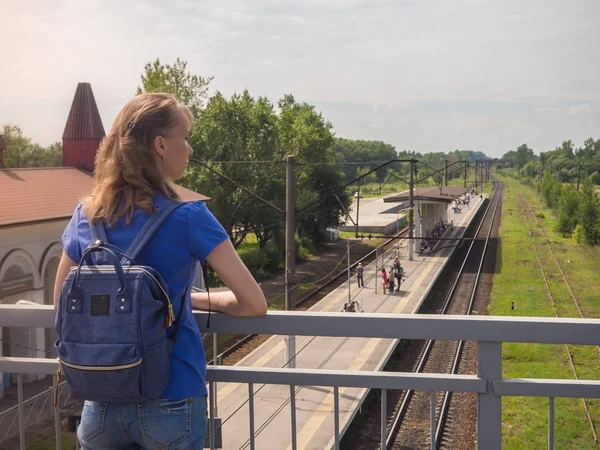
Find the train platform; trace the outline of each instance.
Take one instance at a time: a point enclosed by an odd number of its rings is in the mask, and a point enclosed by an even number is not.
[[[364,287],[359,289],[354,274],[351,279],[350,296],[361,304],[364,312],[416,314],[456,247],[448,246],[430,255],[418,255],[415,251],[413,260],[409,262],[406,239],[399,247],[395,246],[364,268]],[[322,337],[297,336],[296,341],[296,355],[292,363],[297,368],[344,370],[379,371],[384,367],[399,342],[394,339]],[[318,386],[296,387],[296,425],[297,449],[329,449],[334,447],[334,401],[333,388]],[[254,385],[255,446],[262,450],[291,450],[290,386]],[[230,450],[250,448],[249,434],[248,385],[232,383],[220,383],[217,387],[217,415],[222,421],[222,448]],[[242,366],[286,368],[284,336],[273,336],[237,364]],[[357,388],[339,388],[340,435],[345,433],[366,397],[368,390]],[[388,271],[398,253],[406,278],[398,292],[382,294],[379,273],[382,262]],[[346,281],[309,310],[317,312],[341,312],[348,299],[348,284]],[[462,237],[484,200],[476,196],[461,214],[453,216],[455,226],[453,232],[447,231],[445,237]]]

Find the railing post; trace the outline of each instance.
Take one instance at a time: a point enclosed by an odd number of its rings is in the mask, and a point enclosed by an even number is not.
[[[548,450],[554,450],[554,397],[549,397],[548,402]]]
[[[61,438],[60,419],[60,401],[59,394],[60,394],[58,382],[57,375],[53,375],[53,385],[56,388],[51,388],[52,395],[51,399],[54,399],[55,394],[58,401],[57,401],[53,411],[54,422],[55,434],[55,447],[57,450],[61,450],[62,446]],[[52,405],[52,400],[50,404]],[[56,392],[53,390],[56,389]]]
[[[18,420],[19,428],[20,450],[26,450],[25,434],[24,413],[24,406],[23,381],[23,377],[21,373],[17,373],[18,381]]]
[[[436,426],[437,428],[436,419],[436,392],[431,390],[430,395],[430,450],[436,450]]]
[[[217,359],[218,357],[218,337],[217,333],[213,333],[213,364],[215,367],[218,363]],[[218,417],[218,410],[217,393],[218,387],[216,382],[214,382],[214,413],[215,417]]]
[[[210,399],[209,408],[209,417],[210,449],[215,450],[216,446],[215,425],[214,397],[215,393],[215,389],[214,382],[210,381],[209,384],[209,401]]]
[[[339,387],[334,385],[334,444],[334,449],[339,450],[340,446],[339,425]]]
[[[387,432],[386,434],[387,428],[387,389],[381,389],[381,406],[380,410],[381,420],[381,428],[380,432],[381,436],[381,449],[386,450]]]
[[[253,383],[249,383],[248,387],[249,391],[249,418],[250,450],[255,450],[255,442],[254,435],[255,431],[254,418],[254,390]]]
[[[502,416],[501,397],[494,395],[493,382],[502,378],[502,342],[478,342],[478,364],[477,371],[478,377],[486,381],[487,389],[485,394],[478,394],[477,399],[477,448],[481,450],[501,450]]]
[[[290,397],[291,419],[291,440],[292,438],[291,444],[293,450],[297,450],[297,445],[296,422],[296,411],[295,386],[290,384]]]

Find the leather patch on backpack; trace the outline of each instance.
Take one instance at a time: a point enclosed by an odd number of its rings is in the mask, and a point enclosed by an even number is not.
[[[91,295],[91,315],[94,316],[108,315],[110,308],[110,295]]]

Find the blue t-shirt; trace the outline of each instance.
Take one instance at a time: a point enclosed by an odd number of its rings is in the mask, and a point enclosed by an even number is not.
[[[175,210],[163,223],[136,258],[138,264],[150,266],[157,270],[162,276],[169,288],[169,295],[172,300],[174,312],[177,317],[186,287],[193,282],[198,261],[203,262],[215,247],[229,237],[221,225],[203,203],[198,201],[184,204]],[[206,361],[199,329],[193,316],[191,301],[188,295],[172,354],[169,384],[162,397],[168,398],[192,397],[207,394],[206,383]],[[93,239],[87,219],[81,210],[81,203],[76,209],[62,236],[63,249],[73,261],[79,262],[83,251]],[[141,210],[136,210],[131,222],[126,226],[124,216],[111,228],[106,227],[108,242],[126,251],[150,215]],[[155,200],[155,206],[160,206],[165,200],[164,196],[157,194]]]

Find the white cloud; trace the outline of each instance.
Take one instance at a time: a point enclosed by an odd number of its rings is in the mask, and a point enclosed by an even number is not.
[[[582,104],[578,105],[574,105],[570,107],[566,114],[567,117],[572,116],[590,113],[592,110],[591,106],[588,104]]]

